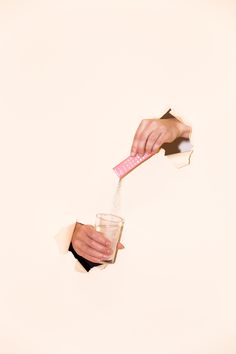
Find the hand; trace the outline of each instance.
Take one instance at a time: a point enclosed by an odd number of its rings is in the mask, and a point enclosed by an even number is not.
[[[101,232],[97,232],[93,226],[89,225],[84,225],[77,223],[72,237],[72,245],[77,254],[90,261],[96,263],[100,263],[104,261],[109,259],[112,253],[111,247],[111,243]],[[117,247],[122,250],[124,247],[120,242]]]
[[[169,119],[146,119],[142,120],[135,134],[131,150],[131,156],[135,156],[137,154],[142,156],[146,153],[156,153],[160,150],[161,146],[165,143],[172,143],[175,139],[180,137],[184,138],[188,138],[190,133],[190,127],[189,127],[174,117]]]

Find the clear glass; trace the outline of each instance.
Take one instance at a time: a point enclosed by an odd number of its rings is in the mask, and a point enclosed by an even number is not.
[[[121,217],[111,214],[100,213],[96,215],[96,219],[95,226],[96,230],[104,234],[105,237],[111,241],[111,246],[112,252],[111,256],[108,260],[102,261],[105,263],[115,263],[116,258],[117,254],[117,245],[120,240],[122,233],[124,222],[124,221]]]

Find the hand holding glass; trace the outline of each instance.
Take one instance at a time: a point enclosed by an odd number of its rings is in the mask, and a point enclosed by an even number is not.
[[[118,249],[117,248],[118,243],[120,240],[123,228],[124,222],[124,221],[121,217],[111,214],[110,214],[101,213],[96,215],[95,229],[100,232],[104,234],[104,235],[111,243],[112,254],[111,255],[109,259],[104,261],[103,263],[115,263],[116,258]]]

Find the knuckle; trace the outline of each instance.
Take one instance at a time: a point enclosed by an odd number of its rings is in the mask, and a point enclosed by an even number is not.
[[[149,119],[145,118],[144,119],[143,118],[141,122],[145,124],[149,122]]]
[[[94,230],[90,233],[89,237],[90,239],[90,241],[94,241],[98,239],[99,237],[98,232]]]
[[[87,228],[84,229],[87,235],[91,236],[94,232],[94,228],[92,226],[88,225],[84,226]]]
[[[81,251],[80,251],[76,253],[78,254],[78,255],[84,258],[86,258],[86,255]]]
[[[168,132],[168,128],[164,125],[163,126],[162,125],[160,129],[161,133],[166,134]]]
[[[141,131],[137,131],[136,136],[135,134],[134,144],[132,145],[138,145],[138,143],[140,139],[141,135],[142,137],[142,132]]]
[[[75,241],[79,241],[79,240],[83,239],[84,235],[84,234],[81,230],[80,232],[76,232],[73,236],[73,240]]]
[[[95,247],[93,245],[94,241],[88,238],[87,242],[86,240],[86,245],[87,249]]]
[[[89,246],[88,246],[84,243],[80,245],[82,246],[80,247],[81,249],[84,253],[88,253],[89,250]]]
[[[77,254],[79,251],[79,247],[77,242],[75,241],[70,242],[72,243],[72,246],[73,248],[76,252]]]
[[[171,139],[170,139],[166,136],[162,138],[162,144],[166,143],[170,143],[171,141]]]
[[[144,132],[142,132],[139,136],[139,140],[142,141],[146,140],[146,136]]]
[[[97,259],[101,258],[99,254],[97,252],[93,252],[91,255],[92,258],[96,258]]]
[[[91,248],[94,248],[96,243],[94,240],[88,240],[88,243]]]
[[[152,147],[153,145],[150,141],[146,146],[146,151],[149,151]]]
[[[80,249],[75,249],[76,253],[80,256],[86,258],[86,253],[85,253]]]
[[[154,144],[156,140],[156,136],[154,134],[150,136],[148,140],[147,144]]]
[[[156,143],[155,143],[153,148],[156,149],[158,149],[160,146],[160,142],[158,141],[160,140],[156,141]]]
[[[89,255],[85,253],[82,253],[81,256],[87,260],[93,262],[94,262],[93,259],[94,258]]]
[[[98,231],[95,235],[94,233],[94,241],[97,242],[95,241],[102,242],[104,241],[104,237],[103,233],[99,232]]]
[[[76,232],[74,232],[72,236],[72,241],[71,239],[72,243],[77,241],[80,237],[80,234]]]
[[[169,142],[173,141],[174,138],[170,132],[167,132],[165,136],[165,140],[168,142]]]
[[[95,241],[94,240],[90,240],[89,246],[93,249],[96,249],[94,250],[99,249],[98,243]]]
[[[98,253],[93,251],[93,252],[90,253],[90,257],[94,259],[98,259],[102,257],[99,257],[99,254]]]
[[[80,229],[83,231],[88,231],[86,230],[90,227],[87,225],[80,225]]]
[[[160,122],[158,120],[154,119],[151,121],[151,126],[155,129],[159,127],[160,126]]]
[[[73,247],[76,251],[80,249],[81,247],[80,248],[81,244],[80,246],[80,241],[78,240],[72,240],[72,245]]]

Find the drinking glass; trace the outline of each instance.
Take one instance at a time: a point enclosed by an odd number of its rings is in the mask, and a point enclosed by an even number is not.
[[[112,253],[109,259],[102,261],[105,263],[115,263],[116,258],[117,254],[117,247],[118,243],[120,240],[123,228],[124,222],[124,220],[120,217],[112,214],[100,213],[96,215],[95,229],[100,232],[103,233],[106,238],[111,241],[111,245]]]

